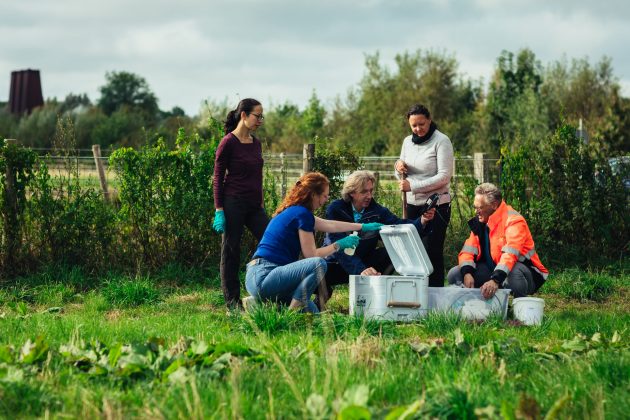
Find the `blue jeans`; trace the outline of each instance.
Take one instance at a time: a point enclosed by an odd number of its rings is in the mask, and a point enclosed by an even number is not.
[[[304,259],[285,265],[278,265],[263,258],[256,259],[248,264],[246,275],[246,288],[250,294],[260,301],[273,301],[288,304],[294,299],[300,301],[307,311],[315,313],[320,312],[311,300],[311,296],[315,291],[326,273],[327,265],[323,258],[314,257]]]

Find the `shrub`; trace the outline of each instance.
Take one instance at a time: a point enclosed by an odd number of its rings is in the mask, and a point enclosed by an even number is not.
[[[99,268],[111,262],[112,247],[115,235],[114,209],[105,202],[99,190],[83,186],[76,156],[76,141],[74,128],[71,118],[59,118],[54,141],[55,149],[64,156],[65,169],[57,176],[51,177],[45,163],[39,160],[32,184],[32,193],[29,209],[28,241],[37,245],[35,257],[41,262],[81,266],[91,269]]]
[[[130,307],[155,303],[159,300],[160,294],[151,281],[147,278],[137,278],[133,279],[123,278],[114,278],[107,281],[104,286],[102,292],[106,302],[113,306],[120,307]]]
[[[342,188],[346,175],[362,167],[362,165],[358,155],[351,150],[346,149],[342,150],[338,147],[331,147],[331,140],[316,138],[316,152],[314,160],[313,169],[326,175],[330,182],[330,189],[329,193],[330,197],[340,197]]]
[[[291,309],[284,305],[277,305],[274,303],[260,303],[253,308],[249,314],[250,324],[244,324],[244,328],[248,331],[252,330],[256,330],[272,334],[284,331],[293,331],[301,328],[304,324],[304,318],[307,316]]]
[[[162,140],[137,150],[126,148],[116,150],[110,157],[110,163],[117,174],[120,185],[119,189],[120,209],[118,216],[124,236],[122,240],[126,251],[138,265],[150,268],[176,261],[185,264],[215,262],[218,255],[209,253],[219,248],[219,236],[212,232],[211,219],[213,212],[213,194],[211,184],[217,139],[205,140],[196,134],[188,135],[181,128],[177,140],[178,150],[169,151]]]
[[[577,137],[575,128],[565,124],[545,141],[526,145],[517,151],[502,150],[502,168],[501,185],[505,199],[526,217],[536,242],[538,252],[543,255],[543,261],[551,261],[555,264],[576,264],[586,265],[590,261],[601,259],[616,259],[627,251],[627,245],[630,239],[630,214],[627,210],[628,202],[628,191],[624,188],[621,177],[613,174],[604,156]]]
[[[20,267],[24,264],[28,250],[23,240],[23,233],[28,223],[25,215],[28,204],[27,191],[33,179],[35,165],[37,158],[34,152],[13,144],[9,145],[3,142],[0,146],[0,210],[2,218],[0,225],[0,256],[1,272],[10,273],[18,272]],[[12,189],[6,188],[8,174],[12,180]]]

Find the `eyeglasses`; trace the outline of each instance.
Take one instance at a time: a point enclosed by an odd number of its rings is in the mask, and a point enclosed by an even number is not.
[[[252,115],[256,117],[258,121],[264,121],[264,117],[265,118],[262,114],[250,113],[250,115]]]

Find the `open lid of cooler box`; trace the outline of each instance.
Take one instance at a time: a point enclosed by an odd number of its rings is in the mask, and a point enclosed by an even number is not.
[[[430,275],[433,271],[433,267],[431,263],[415,226],[411,224],[404,224],[402,225],[391,225],[383,226],[379,232],[388,253],[396,271],[401,275],[407,276],[418,275]]]

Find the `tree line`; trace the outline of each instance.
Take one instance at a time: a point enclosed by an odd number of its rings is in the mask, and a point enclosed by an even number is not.
[[[515,150],[524,145],[542,141],[564,123],[576,126],[581,118],[588,135],[588,140],[608,156],[627,154],[630,149],[630,99],[623,96],[618,78],[614,74],[611,60],[605,57],[595,64],[584,58],[570,60],[565,58],[543,65],[529,48],[515,52],[504,51],[500,54],[488,82],[472,79],[462,74],[457,59],[448,53],[423,50],[401,53],[395,57],[393,70],[381,62],[380,54],[366,55],[363,78],[344,95],[339,95],[326,107],[314,91],[308,103],[302,109],[293,103],[265,104],[266,123],[258,133],[270,152],[301,152],[302,144],[318,138],[337,148],[350,148],[359,155],[398,155],[402,140],[409,132],[404,115],[410,105],[420,102],[428,106],[441,130],[451,136],[456,152],[465,155],[480,150],[498,158],[502,147]],[[174,144],[180,127],[207,138],[208,117],[222,120],[232,104],[208,100],[196,116],[188,116],[179,106],[167,111],[160,110],[157,98],[142,76],[122,71],[107,73],[97,101],[93,103],[86,94],[70,94],[63,100],[51,99],[28,115],[11,115],[6,106],[0,106],[0,136],[16,138],[24,145],[34,147],[51,147],[58,117],[63,116],[73,119],[77,147],[85,148],[98,143],[104,148],[137,147],[155,142],[159,137],[167,144]]]

